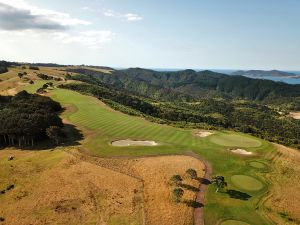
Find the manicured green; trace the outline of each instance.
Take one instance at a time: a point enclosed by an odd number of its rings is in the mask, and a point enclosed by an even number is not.
[[[249,165],[253,167],[258,169],[262,169],[266,167],[265,166],[264,164],[259,162],[253,161],[254,162],[250,162]]]
[[[246,136],[242,136],[237,134],[225,133],[218,133],[220,134],[211,136],[210,140],[214,143],[218,144],[219,145],[230,147],[258,147],[262,144],[261,143],[260,141]]]
[[[264,186],[260,181],[252,177],[244,175],[235,175],[231,177],[231,179],[232,183],[237,187],[243,189],[241,190],[253,191],[257,191],[261,190]]]
[[[254,138],[248,135],[229,131],[223,132],[216,131],[215,134],[207,138],[201,138],[194,135],[192,130],[176,128],[170,126],[157,124],[147,121],[143,118],[130,116],[113,110],[102,103],[95,98],[89,96],[85,96],[73,91],[62,89],[56,89],[50,92],[53,99],[58,101],[64,106],[69,107],[67,111],[61,115],[82,130],[86,130],[88,135],[83,143],[84,147],[93,153],[100,156],[113,156],[130,155],[134,156],[145,155],[170,154],[181,154],[187,151],[193,151],[212,163],[214,175],[223,175],[228,183],[228,188],[238,190],[233,184],[230,179],[234,174],[242,174],[264,179],[256,174],[245,158],[238,155],[231,154],[228,150],[228,146],[224,146],[224,141],[235,147],[240,147],[257,154],[251,157],[251,161],[258,160],[268,152],[273,151],[273,147],[268,142]],[[247,201],[243,201],[230,198],[226,193],[215,193],[215,188],[210,186],[206,197],[205,212],[205,220],[206,224],[216,224],[221,220],[228,218],[246,222],[252,225],[263,225],[268,223],[264,217],[259,214],[259,210],[255,210],[257,204],[264,193],[265,189],[260,191],[251,193],[251,198]],[[145,140],[152,140],[161,144],[157,146],[147,147],[115,147],[110,144],[112,141],[122,139]],[[218,142],[218,136],[222,140]]]
[[[233,220],[227,220],[223,222],[222,221],[221,225],[251,225],[249,224],[241,221]]]

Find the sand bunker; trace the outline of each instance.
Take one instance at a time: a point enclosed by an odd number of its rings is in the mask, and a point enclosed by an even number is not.
[[[292,112],[291,111],[290,116],[295,119],[300,120],[300,112]]]
[[[251,155],[254,153],[250,152],[249,152],[243,149],[230,149],[231,152],[236,154],[247,155]]]
[[[143,141],[127,140],[119,140],[117,141],[113,141],[111,144],[114,146],[120,147],[133,146],[156,146],[159,144],[154,141]]]
[[[202,137],[207,137],[213,134],[213,132],[207,131],[201,130],[203,131],[199,131],[195,132],[195,135],[204,138]]]

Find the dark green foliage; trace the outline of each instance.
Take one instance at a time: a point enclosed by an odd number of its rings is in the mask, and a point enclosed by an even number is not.
[[[6,190],[8,191],[12,189],[14,189],[15,185],[13,184],[11,184],[7,186]]]
[[[53,80],[54,78],[55,77],[44,74],[40,73],[36,75],[43,80]]]
[[[93,70],[85,69],[71,69],[68,71],[86,75],[84,76],[73,77],[76,79],[92,82],[98,80],[106,84],[111,84],[136,94],[160,100],[194,100],[200,98],[213,97],[220,96],[225,97],[242,98],[250,100],[272,100],[273,98],[290,97],[300,97],[300,85],[291,85],[280,82],[276,82],[267,80],[253,79],[241,76],[230,76],[210,71],[204,71],[198,72],[191,70],[187,70],[175,72],[160,72],[137,68],[130,69],[113,71],[112,74],[108,74]]]
[[[186,173],[189,174],[192,179],[197,179],[197,174],[196,170],[195,170],[191,168],[187,170]]]
[[[174,188],[173,191],[174,200],[177,202],[181,202],[180,201],[184,193],[184,190],[181,188]]]
[[[179,183],[183,180],[180,175],[176,175],[172,176],[170,180],[173,182],[178,183]]]
[[[227,186],[227,182],[226,182],[224,177],[222,176],[215,176],[214,178],[213,176],[211,183],[215,185],[216,185],[217,189],[216,190],[217,193],[219,189],[222,189],[226,187]]]
[[[51,126],[46,129],[46,133],[49,138],[54,140],[56,142],[57,146],[63,138],[64,137],[64,133],[61,127],[55,126]]]
[[[34,145],[35,141],[41,140],[46,138],[46,129],[51,126],[63,127],[63,125],[61,120],[58,115],[62,108],[59,103],[56,102],[47,97],[28,94],[25,90],[12,97],[0,97],[0,145],[8,146],[9,145],[18,145],[19,147],[31,145]]]
[[[33,65],[29,65],[29,69],[34,70],[39,70],[39,67]]]

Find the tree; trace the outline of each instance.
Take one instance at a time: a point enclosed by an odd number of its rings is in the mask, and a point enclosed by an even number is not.
[[[21,79],[24,75],[23,73],[18,73],[18,77]]]
[[[181,188],[174,188],[173,191],[174,200],[177,202],[181,202],[180,201],[184,193],[184,190]]]
[[[181,182],[183,180],[180,175],[175,175],[171,177],[171,181],[177,184]]]
[[[196,179],[197,178],[197,174],[196,170],[195,170],[191,168],[187,170],[186,173],[190,175],[191,179]]]
[[[219,190],[220,189],[222,189],[226,187],[227,186],[227,182],[225,182],[225,178],[222,176],[215,176],[214,178],[213,176],[211,183],[216,185],[217,189],[216,190],[217,193]]]
[[[49,138],[54,140],[56,143],[58,145],[60,141],[61,141],[64,136],[64,134],[61,128],[56,126],[50,126],[50,127],[46,129],[46,133]]]

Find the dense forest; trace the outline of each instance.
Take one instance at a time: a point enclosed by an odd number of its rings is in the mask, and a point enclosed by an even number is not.
[[[276,82],[268,80],[254,79],[241,76],[230,76],[210,71],[203,71],[197,72],[193,70],[188,70],[173,72],[160,72],[151,70],[136,68],[121,70],[114,70],[109,74],[85,68],[69,69],[68,71],[80,74],[72,78],[94,84],[99,82],[121,88],[137,95],[147,97],[161,101],[197,101],[198,99],[209,98],[242,99],[272,103],[276,98],[276,102],[280,99],[282,103],[287,104],[291,107],[300,106],[300,85],[292,85],[280,82]]]
[[[100,99],[114,108],[129,114],[143,116],[158,123],[166,123],[183,127],[213,129],[222,129],[224,128],[251,134],[255,136],[279,143],[300,148],[300,121],[290,118],[282,116],[275,110],[267,106],[251,101],[242,100],[214,99],[200,99],[196,102],[172,101],[173,102],[164,101],[160,101],[142,96],[137,96],[126,90],[112,85],[98,83],[92,84],[83,83],[81,84],[70,84],[62,85],[59,87],[73,90],[94,96]]]
[[[32,146],[38,141],[42,140],[48,137],[52,138],[56,136],[56,133],[60,132],[60,129],[63,125],[62,121],[59,116],[59,113],[62,109],[59,103],[56,102],[47,97],[42,96],[35,94],[34,95],[30,94],[23,90],[14,96],[0,96],[0,145],[5,146],[11,146],[18,145],[19,147]]]

